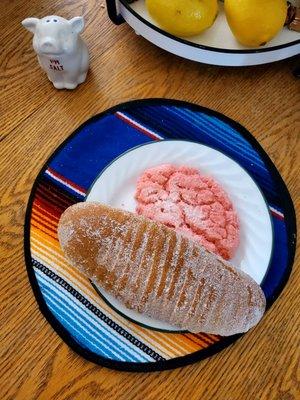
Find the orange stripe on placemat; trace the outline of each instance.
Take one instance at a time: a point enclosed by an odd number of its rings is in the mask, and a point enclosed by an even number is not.
[[[137,325],[129,325],[126,319],[120,323],[128,326],[132,331],[134,326],[134,330],[137,331],[140,336],[146,337],[153,347],[153,345],[164,349],[168,356],[181,356],[200,349],[207,346],[205,344],[195,343],[188,338],[186,338],[181,334],[174,334],[157,332],[142,328]],[[73,269],[68,267],[63,261],[57,259],[63,257],[62,253],[60,250],[58,242],[54,240],[44,233],[40,231],[36,232],[32,232],[38,235],[37,243],[33,246],[40,252],[59,267],[60,273],[66,272],[71,275],[73,279],[77,281],[77,287],[78,285],[78,277],[80,281],[79,287],[84,287],[84,294],[87,290],[90,293],[91,288],[85,278],[75,273]],[[41,239],[46,242],[50,242],[50,244],[60,251],[59,253],[52,256],[48,253],[45,253],[41,248]],[[46,243],[43,247],[45,251],[50,251]],[[100,299],[99,297],[95,298],[89,294],[89,296],[94,298],[98,303]],[[109,313],[112,310],[106,305],[105,307]],[[70,276],[65,276],[69,279],[70,279]],[[114,318],[120,320],[119,317]],[[102,304],[100,306],[104,308]]]
[[[210,334],[206,334],[202,333],[201,336],[203,336],[208,339],[213,343],[220,341],[222,337],[217,335]]]
[[[32,208],[32,211],[38,211],[46,215],[47,217],[48,218],[54,221],[56,221],[58,222],[60,218],[58,215],[53,215],[55,214],[50,213],[50,211],[43,207],[43,204],[38,202],[35,200],[34,200]]]
[[[212,335],[201,333],[193,334],[195,333],[186,333],[185,336],[195,343],[202,345],[204,344],[206,348],[207,347],[216,342],[219,341],[219,337]]]
[[[63,257],[63,254],[59,244],[58,239],[57,237],[54,238],[46,233],[42,231],[38,228],[36,226],[32,225],[31,228],[31,234],[34,234],[38,236],[38,241],[41,242],[48,242],[51,246],[51,248],[54,247],[58,249],[60,255],[61,254]],[[50,249],[48,245],[47,248],[49,248]]]
[[[43,224],[48,226],[56,231],[57,231],[58,221],[59,220],[54,220],[49,218],[45,215],[43,214],[35,208],[32,211],[32,215],[36,218],[34,219],[38,219],[43,222]]]
[[[187,338],[193,342],[197,344],[202,344],[203,342],[204,341],[200,339],[196,334],[190,333],[186,333],[184,334],[186,338]],[[207,344],[206,342],[205,344]]]
[[[39,228],[47,229],[53,236],[53,234],[56,235],[57,233],[57,229],[54,229],[54,227],[46,222],[47,221],[40,221],[42,220],[35,215],[33,214],[32,213],[31,218],[32,223],[40,225],[39,226]]]
[[[44,210],[35,206],[33,206],[31,212],[31,218],[33,218],[33,217],[39,221],[47,223],[55,227],[55,231],[58,224],[59,218],[60,217],[57,217],[55,218],[50,215],[45,213]]]
[[[49,252],[49,248],[46,244],[42,244],[40,235],[35,232],[32,236],[32,248],[39,252],[44,256],[46,262],[46,258],[57,266],[60,267],[60,271],[65,271],[71,276],[75,279],[79,280],[81,285],[82,285],[89,289],[89,285],[86,283],[88,282],[86,276],[78,270],[76,270],[68,265],[67,261],[63,257],[63,255],[58,252],[52,251],[54,252]]]
[[[57,240],[57,236],[56,233],[52,233],[54,232],[50,230],[45,227],[37,221],[32,218],[31,221],[31,226],[33,226],[46,234],[52,237],[52,238]]]

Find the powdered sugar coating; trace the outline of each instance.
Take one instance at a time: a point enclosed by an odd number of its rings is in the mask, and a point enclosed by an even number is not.
[[[194,239],[211,251],[228,260],[232,258],[239,244],[239,223],[237,215],[230,200],[225,192],[215,180],[201,175],[197,169],[184,166],[177,167],[170,164],[164,164],[147,170],[138,179],[135,198],[137,202],[136,212],[141,215],[164,224],[189,237]]]
[[[265,300],[263,292],[251,277],[207,250],[197,242],[193,241],[163,225],[134,214],[95,203],[80,203],[67,209],[61,217],[58,228],[58,237],[65,254],[73,266],[85,273],[87,277],[94,281],[130,308],[154,318],[193,332],[204,332],[226,336],[247,331],[259,321],[265,311]]]

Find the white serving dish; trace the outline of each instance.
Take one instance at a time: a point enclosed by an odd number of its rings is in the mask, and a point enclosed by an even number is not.
[[[86,201],[91,202],[100,202],[117,208],[135,212],[136,203],[134,199],[137,179],[146,169],[157,165],[169,163],[177,165],[188,165],[198,169],[203,174],[212,177],[222,185],[233,203],[238,215],[240,223],[240,244],[233,259],[231,260],[232,264],[241,269],[252,277],[257,283],[261,284],[268,269],[273,247],[273,229],[268,207],[262,194],[256,183],[240,165],[224,154],[212,148],[202,144],[181,140],[164,140],[145,144],[132,149],[116,159],[103,170],[94,182],[87,196]],[[97,290],[106,301],[116,310],[133,321],[151,328],[170,331],[178,331],[179,329],[168,324],[151,318],[128,309],[98,285]]]
[[[139,34],[156,45],[174,54],[184,58],[203,63],[224,66],[246,66],[264,64],[288,58],[296,55],[300,53],[300,33],[285,28],[271,41],[266,46],[255,49],[245,47],[239,44],[232,34],[226,20],[221,1],[220,4],[220,11],[216,21],[212,27],[200,35],[188,39],[178,38],[160,29],[156,23],[150,16],[146,9],[144,0],[139,0],[129,5],[126,0],[107,0],[108,13],[113,22],[119,24],[125,21]]]

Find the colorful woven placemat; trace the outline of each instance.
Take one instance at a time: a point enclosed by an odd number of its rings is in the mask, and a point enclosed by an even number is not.
[[[33,186],[27,209],[25,228],[25,258],[30,281],[41,311],[56,331],[70,347],[87,359],[104,366],[127,371],[155,371],[186,365],[212,355],[235,341],[240,335],[224,338],[213,335],[201,334],[161,332],[138,325],[120,315],[100,297],[88,279],[69,265],[60,248],[57,237],[57,225],[61,214],[70,205],[85,200],[86,194],[99,173],[118,156],[134,147],[148,142],[169,139],[190,140],[205,144],[223,152],[240,164],[254,179],[266,198],[272,217],[274,232],[274,249],[270,266],[262,285],[269,307],[279,295],[287,281],[291,271],[295,252],[296,234],[295,212],[289,193],[280,175],[267,155],[250,133],[239,124],[220,114],[202,107],[179,101],[159,99],[135,101],[119,105],[90,119],[74,132],[54,153],[40,172]]]

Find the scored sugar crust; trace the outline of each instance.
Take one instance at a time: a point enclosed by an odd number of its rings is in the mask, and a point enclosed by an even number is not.
[[[175,326],[194,332],[203,332],[226,336],[247,331],[261,319],[265,309],[265,297],[259,285],[247,274],[237,269],[221,258],[206,250],[203,246],[165,226],[135,214],[96,203],[79,203],[68,208],[61,217],[58,228],[59,241],[67,258],[73,266],[79,269],[90,279],[98,284],[128,307],[153,318],[167,322]]]
[[[239,244],[240,231],[238,217],[228,196],[221,186],[213,178],[202,175],[197,169],[185,166],[177,166],[170,164],[163,164],[145,170],[138,179],[135,197],[137,204],[136,209],[137,213],[161,223],[187,236],[196,240],[209,250],[227,260],[233,257]]]

